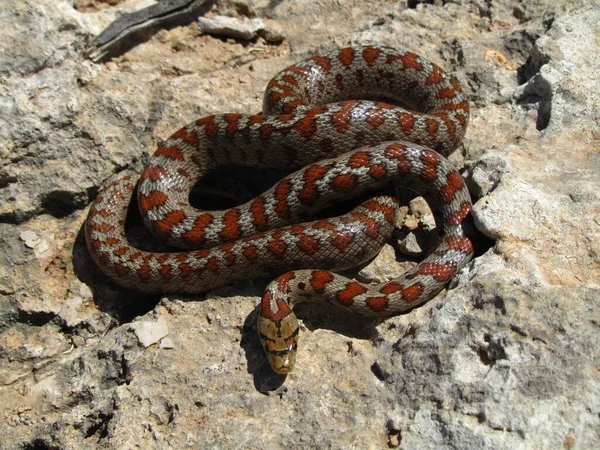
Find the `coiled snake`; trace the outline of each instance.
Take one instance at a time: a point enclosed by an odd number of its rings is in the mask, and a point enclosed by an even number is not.
[[[104,186],[90,209],[85,230],[88,247],[93,259],[108,276],[122,286],[150,293],[203,293],[238,279],[281,275],[267,287],[261,302],[257,327],[270,364],[276,373],[288,373],[294,366],[299,326],[292,311],[293,303],[325,301],[365,316],[394,315],[431,299],[472,257],[473,247],[462,226],[471,211],[471,200],[463,179],[441,154],[446,155],[459,144],[465,133],[469,112],[467,100],[456,80],[434,64],[413,53],[375,46],[357,46],[306,59],[284,70],[269,82],[264,99],[263,115],[224,114],[204,117],[180,129],[158,148],[139,179],[138,201],[144,222],[156,235],[172,245],[193,250],[168,253],[149,253],[130,246],[124,231],[126,212],[137,180],[126,172]],[[435,252],[398,279],[378,285],[366,285],[327,271],[350,268],[373,257],[392,233],[396,203],[393,197],[379,195],[368,200],[343,216],[294,225],[296,220],[342,199],[393,184],[406,185],[422,194],[441,215],[445,232]],[[248,203],[222,211],[199,211],[189,205],[189,192],[199,178],[218,167],[233,163],[255,167],[297,170]],[[412,108],[408,109],[378,101],[382,98]]]

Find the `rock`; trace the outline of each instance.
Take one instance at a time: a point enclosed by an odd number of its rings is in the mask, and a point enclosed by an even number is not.
[[[599,104],[598,93],[600,13],[595,0],[460,2],[357,2],[236,2],[216,5],[214,14],[252,15],[254,22],[235,19],[231,28],[251,33],[231,40],[200,34],[194,26],[168,28],[105,64],[93,64],[81,54],[86,42],[121,13],[148,5],[77,3],[58,0],[4,0],[0,22],[0,295],[0,432],[3,448],[375,448],[600,448],[600,387],[598,330],[600,287]],[[268,279],[236,283],[203,296],[158,298],[121,290],[103,276],[88,257],[81,228],[90,203],[107,177],[126,169],[140,170],[148,153],[183,125],[208,114],[259,112],[263,88],[277,71],[302,58],[355,42],[380,44],[417,51],[456,75],[469,97],[473,112],[463,147],[449,158],[465,177],[474,200],[473,217],[478,230],[476,258],[438,297],[404,315],[370,322],[330,307],[300,306],[301,327],[297,370],[283,379],[268,369],[255,329],[256,307]],[[415,264],[398,261],[395,249],[387,244],[374,261],[351,275],[370,282],[390,280]],[[424,202],[414,201],[403,229],[432,228]],[[132,213],[132,238],[142,245],[152,240],[138,228]],[[285,30],[285,41],[268,38],[268,29]]]
[[[42,242],[35,232],[34,232],[30,230],[26,230],[20,234],[20,237],[24,242],[27,247],[32,249],[36,246],[40,244]]]
[[[361,269],[358,274],[361,280],[376,283],[380,283],[386,281],[390,281],[400,273],[402,273],[411,268],[416,264],[413,262],[407,261],[401,262],[397,260],[396,252],[392,246],[386,245],[372,262]]]
[[[415,216],[419,218],[421,222],[425,229],[430,230],[434,229],[436,225],[434,216],[429,206],[424,198],[419,196],[411,200],[409,204],[410,210]]]
[[[495,150],[488,150],[480,156],[469,162],[466,166],[467,173],[465,179],[471,193],[477,198],[481,198],[488,194],[496,188],[503,174],[512,170],[510,166],[509,160],[505,157],[503,153]]]
[[[48,241],[44,240],[33,231],[31,230],[26,230],[21,233],[20,236],[26,247],[33,249],[35,254],[37,258],[42,258],[47,255],[50,249],[50,245]]]
[[[242,20],[233,17],[223,16],[214,16],[210,18],[200,17],[197,22],[198,29],[204,33],[219,36],[231,37],[235,39],[250,40],[254,39],[260,36],[264,38],[267,42],[276,43],[283,41],[284,37],[276,27],[268,27],[264,20],[256,18],[252,19],[243,18]]]
[[[144,321],[134,322],[131,324],[131,328],[134,332],[143,347],[148,347],[153,344],[158,342],[166,336],[169,332],[167,324],[164,318],[161,316],[156,322]]]
[[[420,245],[417,238],[414,233],[409,233],[405,239],[403,239],[398,249],[403,253],[401,254],[411,257],[417,257],[423,255],[423,249]]]

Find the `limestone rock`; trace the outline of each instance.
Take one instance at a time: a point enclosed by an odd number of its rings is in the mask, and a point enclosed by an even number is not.
[[[251,40],[263,36],[267,42],[276,43],[283,41],[284,37],[277,28],[267,26],[264,20],[258,18],[241,20],[233,17],[223,16],[215,16],[210,18],[200,17],[197,22],[198,29],[203,32],[211,35],[228,37],[245,40]]]
[[[287,448],[584,449],[600,447],[600,342],[598,338],[600,283],[600,154],[599,57],[600,11],[597,1],[391,2],[386,0],[334,2],[275,2],[256,0],[217,3],[215,15],[245,14],[279,28],[285,40],[275,46],[266,36],[228,40],[200,34],[195,25],[167,29],[105,64],[93,64],[82,55],[85,42],[123,12],[149,5],[148,1],[109,2],[99,7],[62,0],[4,0],[0,9],[0,291],[0,427],[1,448]],[[277,71],[302,58],[359,41],[405,48],[422,54],[456,75],[472,102],[472,117],[464,144],[450,159],[465,176],[475,202],[473,216],[478,231],[476,259],[435,299],[409,313],[385,320],[367,322],[329,307],[300,307],[301,327],[298,369],[284,379],[270,372],[255,334],[255,307],[268,280],[245,281],[196,298],[145,296],[118,288],[100,273],[88,256],[81,229],[89,204],[110,174],[126,169],[138,170],[157,144],[188,122],[209,114],[260,111],[263,87]],[[372,263],[354,274],[366,281],[388,281],[415,263],[396,260],[398,251],[388,245]],[[415,213],[412,228],[433,228]],[[147,240],[133,222],[132,239]]]

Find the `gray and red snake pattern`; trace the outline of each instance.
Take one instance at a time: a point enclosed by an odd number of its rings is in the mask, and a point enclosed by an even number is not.
[[[436,65],[414,53],[373,46],[357,46],[306,59],[280,72],[268,83],[261,115],[228,114],[208,116],[189,124],[168,138],[156,151],[140,177],[123,172],[104,187],[92,205],[85,227],[87,245],[94,261],[111,278],[124,287],[150,293],[203,293],[236,280],[279,275],[267,288],[261,302],[257,329],[273,371],[287,374],[294,366],[299,326],[292,311],[294,303],[325,301],[365,316],[388,316],[404,311],[433,298],[472,257],[474,246],[464,230],[471,208],[471,199],[461,176],[444,157],[459,145],[465,133],[469,114],[468,101],[455,79]],[[366,285],[328,271],[351,268],[374,257],[393,230],[397,202],[393,197],[377,194],[343,216],[302,223],[296,222],[345,198],[396,186],[405,186],[424,195],[434,210],[440,212],[444,233],[436,250],[411,270],[394,280],[378,285]],[[189,204],[189,193],[199,179],[219,167],[233,164],[263,168],[296,170],[261,195],[240,206],[221,211],[199,211]],[[146,252],[131,246],[125,235],[125,218],[137,182],[139,207],[145,224],[167,244],[189,250],[167,253]]]

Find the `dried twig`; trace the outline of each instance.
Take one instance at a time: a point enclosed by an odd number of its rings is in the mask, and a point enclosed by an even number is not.
[[[153,35],[157,30],[183,24],[189,23],[208,11],[214,5],[214,0],[166,0],[132,13],[122,15],[113,22],[97,37],[91,43],[86,50],[86,54],[92,61],[97,62],[119,54],[123,53]]]

